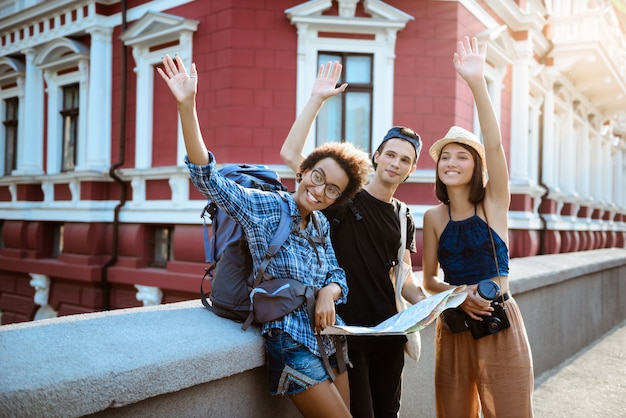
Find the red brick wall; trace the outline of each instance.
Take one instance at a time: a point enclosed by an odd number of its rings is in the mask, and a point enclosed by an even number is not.
[[[37,308],[33,300],[35,289],[29,285],[31,277],[27,274],[23,273],[0,270],[0,312],[2,312],[1,321],[2,325],[13,323],[24,322],[32,320]]]

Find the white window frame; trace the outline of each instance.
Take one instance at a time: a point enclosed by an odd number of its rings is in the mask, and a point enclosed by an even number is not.
[[[287,17],[297,29],[298,41],[297,59],[296,114],[300,113],[308,99],[317,74],[317,62],[319,52],[345,52],[373,55],[373,88],[371,146],[375,150],[387,131],[393,124],[395,45],[398,31],[402,30],[413,17],[379,0],[364,0],[364,10],[371,18],[355,17],[356,0],[337,0],[339,7],[339,16],[323,15],[332,5],[331,0],[312,0],[286,10]],[[319,32],[372,35],[373,39],[358,39],[319,37]],[[316,129],[314,125],[309,133],[304,150],[305,155],[311,152],[315,145]]]
[[[35,55],[34,64],[42,71],[47,84],[48,101],[47,136],[47,174],[61,174],[62,142],[62,118],[59,112],[63,109],[63,87],[75,83],[79,84],[80,93],[79,102],[78,131],[76,144],[77,150],[76,164],[73,171],[80,171],[86,169],[87,153],[87,143],[89,83],[89,49],[80,42],[65,38],[61,38],[46,45]],[[67,70],[77,66],[77,70],[65,73],[61,70]]]
[[[6,114],[5,101],[6,99],[18,97],[18,129],[17,134],[18,142],[14,151],[19,159],[21,150],[19,148],[19,144],[24,137],[25,117],[24,87],[25,77],[25,68],[24,63],[16,59],[5,57],[0,58],[0,86],[14,84],[15,86],[4,89],[0,89],[0,115],[3,121]],[[5,130],[3,125],[0,129],[0,173],[4,173],[6,143]]]
[[[166,53],[172,56],[178,54],[189,69],[191,63],[193,47],[193,34],[197,29],[199,21],[188,19],[173,15],[158,12],[148,11],[145,15],[135,22],[121,37],[124,44],[132,48],[132,53],[136,64],[135,71],[137,78],[136,101],[136,137],[135,169],[141,169],[150,168],[152,164],[153,142],[153,105],[155,66],[161,63],[163,55]],[[182,166],[185,153],[182,137],[182,130],[179,120],[178,129],[177,152],[176,164]],[[176,46],[157,49],[151,49],[160,45],[169,44],[175,41],[179,42]]]

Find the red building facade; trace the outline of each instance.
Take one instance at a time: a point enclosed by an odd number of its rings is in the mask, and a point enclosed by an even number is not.
[[[322,140],[352,140],[371,152],[391,125],[408,125],[421,134],[426,149],[456,123],[480,134],[470,93],[455,74],[451,59],[457,39],[469,34],[488,44],[488,84],[498,112],[511,174],[511,257],[626,246],[626,62],[623,12],[610,0],[558,2],[525,1],[277,0],[155,0],[4,1],[0,16],[0,110],[4,123],[0,137],[3,175],[0,179],[0,311],[3,324],[49,317],[197,298],[205,266],[200,214],[205,203],[189,182],[175,102],[155,70],[164,54],[179,54],[187,65],[195,61],[199,72],[198,112],[205,140],[219,162],[265,164],[276,169],[291,189],[294,177],[279,159],[279,149],[297,113],[306,101],[321,58],[338,57],[359,70],[346,93],[354,92],[359,112],[350,113],[350,103],[339,104],[339,137],[331,137],[321,125],[313,129],[307,148]],[[416,221],[418,250],[421,246],[421,217],[427,207],[437,203],[433,192],[434,162],[423,152],[415,173],[399,188],[397,196],[409,204]],[[419,250],[413,259],[416,270],[422,262]]]

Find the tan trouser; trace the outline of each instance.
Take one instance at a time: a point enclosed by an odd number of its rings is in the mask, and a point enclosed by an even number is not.
[[[436,327],[435,348],[435,386],[437,418],[478,418],[481,407],[484,418],[512,418],[516,417],[525,418],[532,417],[532,398],[534,379],[531,352],[523,320],[516,302],[512,298],[504,303],[511,327],[475,341],[469,331],[453,334],[438,319]]]

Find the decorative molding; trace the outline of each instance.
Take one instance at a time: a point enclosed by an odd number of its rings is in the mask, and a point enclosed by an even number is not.
[[[331,7],[332,2],[327,0],[312,0],[285,10],[286,16],[297,29],[298,43],[297,114],[301,111],[308,99],[313,82],[319,51],[336,51],[372,54],[374,67],[373,92],[373,115],[370,145],[374,150],[377,145],[374,140],[383,137],[386,131],[393,123],[393,108],[394,74],[396,35],[413,17],[379,0],[363,0],[364,11],[373,17],[350,17],[320,14]],[[319,37],[320,32],[374,35],[372,39],[355,39]],[[313,149],[316,132],[313,125],[303,152],[308,153]]]

